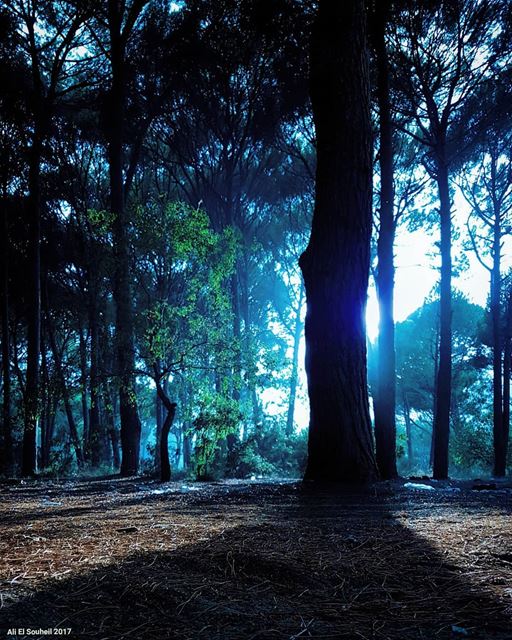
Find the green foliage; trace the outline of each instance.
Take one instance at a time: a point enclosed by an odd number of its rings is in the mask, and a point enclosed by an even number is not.
[[[236,250],[235,236],[231,228],[217,234],[210,228],[208,216],[203,212],[180,202],[168,203],[161,200],[137,207],[136,224],[136,243],[139,258],[137,275],[140,288],[138,304],[141,354],[151,368],[155,362],[161,362],[164,368],[176,371],[183,371],[190,365],[194,365],[199,353],[203,352],[206,345],[215,350],[226,343],[227,338],[225,329],[229,319],[230,305],[223,283],[233,270]]]
[[[78,469],[75,458],[69,445],[64,447],[51,451],[48,466],[42,471],[41,476],[44,477],[55,478],[68,477],[78,474]]]
[[[87,219],[91,226],[97,233],[101,234],[105,234],[111,231],[115,218],[115,214],[106,210],[88,209],[87,214]]]
[[[237,443],[237,447],[233,459],[233,467],[232,472],[236,477],[245,478],[251,476],[300,478],[305,470],[307,452],[307,430],[286,437],[283,423],[276,419],[267,419],[262,425],[258,425],[256,429],[245,441]]]
[[[239,410],[238,403],[229,398],[219,395],[209,395],[205,394],[202,400],[199,414],[193,422],[193,428],[188,432],[195,437],[194,462],[197,480],[205,480],[212,477],[212,467],[217,452],[220,448],[220,444],[228,435],[233,434],[238,430],[242,416]]]

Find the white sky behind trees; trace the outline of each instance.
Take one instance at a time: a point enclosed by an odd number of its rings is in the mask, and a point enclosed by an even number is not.
[[[440,256],[436,244],[440,236],[439,226],[436,222],[429,231],[423,227],[411,233],[404,223],[398,226],[395,244],[395,296],[394,307],[396,324],[401,322],[422,305],[439,281]],[[485,307],[489,296],[489,273],[478,261],[472,249],[467,248],[468,235],[466,225],[470,209],[468,203],[457,188],[454,193],[454,200],[452,205],[454,237],[451,256],[455,267],[463,256],[467,266],[453,276],[452,287],[464,293],[470,302]],[[306,378],[304,367],[304,338],[302,338],[299,359],[299,370],[300,388],[295,410],[295,421],[299,429],[307,428],[309,420],[309,409],[307,401]],[[367,333],[370,341],[375,342],[378,335],[379,312],[374,283],[371,277],[367,308]],[[287,394],[276,390],[267,389],[263,396],[263,400],[270,415],[282,412],[287,403]],[[505,245],[502,257],[502,274],[512,267],[511,254]],[[436,207],[435,198],[431,204],[425,206]],[[490,265],[490,256],[486,260]]]
[[[438,282],[440,261],[439,253],[435,243],[439,241],[439,226],[435,225],[429,233],[424,228],[410,233],[403,225],[399,225],[395,243],[395,297],[394,302],[395,322],[402,322],[414,311],[421,306]],[[466,224],[469,213],[469,206],[457,188],[454,195],[453,212],[453,226],[455,232],[460,232],[460,236],[453,241],[452,256],[455,267],[463,254],[467,257],[468,266],[453,275],[452,286],[466,295],[470,302],[486,307],[489,291],[489,274],[478,261],[472,250],[463,247],[468,238]],[[375,288],[372,281],[369,292],[367,311],[367,333],[371,342],[375,341],[378,334],[379,315]],[[502,273],[512,266],[509,254],[504,251]]]

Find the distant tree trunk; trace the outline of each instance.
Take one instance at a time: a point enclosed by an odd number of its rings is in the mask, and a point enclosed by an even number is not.
[[[82,326],[80,326],[79,331],[80,368],[81,372],[80,378],[81,392],[82,421],[83,423],[82,446],[84,460],[88,460],[89,456],[89,410],[87,389],[88,385],[87,364],[87,339],[86,332]]]
[[[512,289],[508,296],[504,345],[503,356],[503,395],[502,399],[503,403],[501,433],[502,446],[500,450],[500,455],[496,462],[496,466],[498,471],[502,472],[501,476],[506,476],[507,459],[510,425],[510,382],[512,359]]]
[[[159,478],[161,475],[161,450],[162,432],[165,421],[165,415],[167,411],[159,393],[157,387],[156,392],[157,428],[156,430],[155,453],[155,468],[156,474]],[[168,380],[167,376],[164,376],[162,387],[163,392],[167,397]]]
[[[75,452],[78,468],[82,467],[84,462],[79,436],[71,406],[70,396],[62,363],[61,355],[58,349],[51,320],[48,314],[46,323],[50,345],[64,405],[69,427],[71,441]]]
[[[55,426],[55,422],[57,406],[57,397],[51,394],[49,394],[45,401],[41,419],[42,425],[41,458],[40,456],[42,470],[49,467],[51,460],[51,451]]]
[[[177,404],[170,401],[159,380],[156,383],[158,394],[167,412],[162,428],[160,440],[160,480],[165,483],[171,479],[171,468],[169,459],[168,442],[168,438],[175,416]]]
[[[183,460],[184,468],[187,469],[190,467],[191,461],[191,445],[190,436],[184,433],[183,440]]]
[[[408,464],[410,468],[413,464],[414,460],[413,449],[412,434],[410,412],[410,408],[406,393],[404,391],[403,400],[403,412],[405,423],[406,428],[407,448],[407,452]]]
[[[335,2],[320,0],[311,46],[311,96],[317,143],[316,199],[309,245],[299,260],[306,288],[307,311],[305,325],[306,347],[306,369],[310,402],[309,455],[305,478],[313,480],[340,481],[367,481],[375,478],[377,473],[374,455],[368,401],[365,324],[364,319],[369,271],[371,225],[372,135],[369,102],[369,79],[366,50],[365,6],[362,0]]]
[[[382,0],[376,4],[373,29],[377,67],[377,97],[379,109],[379,124],[380,146],[379,158],[380,172],[380,224],[377,249],[378,261],[376,280],[380,314],[378,344],[378,377],[377,392],[374,405],[375,419],[376,459],[381,478],[388,479],[397,477],[396,456],[396,377],[393,303],[394,291],[394,259],[393,255],[395,235],[394,204],[394,192],[393,127],[391,115],[389,79],[389,66],[385,35],[389,11],[389,2]]]
[[[437,182],[439,191],[441,238],[440,242],[441,254],[440,313],[439,364],[436,380],[436,397],[434,423],[433,478],[438,479],[448,479],[448,462],[450,418],[452,375],[452,334],[451,323],[452,307],[451,300],[452,296],[451,289],[452,266],[451,253],[451,202],[450,198],[448,168],[444,160],[444,153],[437,159]]]
[[[11,401],[11,377],[10,364],[11,360],[9,314],[9,273],[8,252],[9,248],[7,216],[7,203],[4,195],[2,216],[1,260],[1,313],[2,347],[3,385],[3,397],[2,418],[3,422],[2,439],[0,455],[0,473],[11,475],[14,469],[14,458],[12,432]]]
[[[44,388],[43,400],[44,404],[41,416],[41,445],[40,460],[41,468],[44,469],[48,467],[50,462],[50,451],[53,435],[56,407],[56,398],[52,392],[48,368],[46,348],[41,348],[41,365],[42,385]]]
[[[504,448],[503,433],[503,390],[502,386],[503,380],[502,353],[501,298],[501,239],[500,216],[495,214],[493,229],[493,264],[491,274],[490,307],[492,322],[493,370],[493,435],[494,457],[494,476],[501,477],[505,475],[506,469],[506,459],[503,455]]]
[[[123,9],[117,0],[108,0],[108,18],[111,47],[110,51],[112,78],[109,101],[108,149],[110,178],[111,210],[115,217],[113,227],[115,254],[114,297],[116,308],[116,347],[121,426],[121,447],[122,453],[121,476],[137,475],[139,465],[141,426],[138,414],[134,375],[135,361],[132,294],[131,289],[128,224],[124,203],[123,166],[123,131],[125,115],[125,35],[122,31]]]
[[[189,395],[186,383],[184,381],[180,386],[180,404],[182,408],[182,421],[183,443],[183,465],[184,469],[188,469],[191,463],[191,457],[192,451],[190,434],[189,433],[190,425],[184,419],[187,414],[188,400]]]
[[[262,410],[257,391],[256,376],[257,369],[252,351],[251,321],[249,295],[249,260],[250,250],[247,245],[247,239],[244,245],[243,254],[240,268],[243,285],[241,288],[241,301],[242,313],[244,324],[244,344],[247,384],[249,395],[251,400],[252,408],[253,428],[257,428],[263,419]],[[244,439],[247,439],[249,434],[245,428]]]
[[[49,463],[49,452],[46,448],[49,410],[49,391],[50,391],[46,351],[45,347],[42,344],[41,353],[41,377],[42,381],[41,386],[41,403],[40,426],[40,433],[41,443],[39,455],[39,464],[41,469],[47,468]]]
[[[241,320],[237,273],[235,272],[231,277],[231,294],[233,310],[233,334],[236,352],[233,370],[232,391],[232,397],[235,402],[239,404],[241,399],[241,390],[242,380],[241,373],[242,369],[241,338]],[[232,474],[235,461],[235,453],[236,445],[239,439],[238,434],[233,433],[229,433],[226,438],[227,448],[228,450],[226,464],[226,471],[228,475]]]
[[[506,476],[507,458],[509,441],[510,423],[510,378],[511,374],[512,342],[511,338],[509,336],[505,345],[504,356],[503,389],[503,410],[502,433],[503,444],[501,452],[501,467],[503,470],[503,476]]]
[[[24,426],[21,474],[26,477],[35,475],[36,469],[36,431],[38,422],[39,400],[39,370],[41,315],[41,288],[40,239],[41,233],[40,210],[40,170],[42,147],[42,133],[41,128],[37,121],[40,116],[36,115],[36,123],[29,158],[29,193],[27,219],[28,235],[28,258],[27,289],[29,302],[27,317],[27,361]],[[37,109],[43,109],[42,105],[38,105]]]
[[[164,419],[163,412],[163,404],[157,390],[155,396],[156,425],[155,455],[155,471],[157,476],[160,477],[160,442]]]
[[[301,313],[304,296],[304,287],[303,282],[300,283],[298,306],[296,310],[293,341],[292,366],[290,381],[290,390],[287,415],[286,428],[286,435],[289,436],[293,435],[294,429],[294,419],[298,381],[299,350],[303,327],[303,323],[301,319]]]
[[[96,289],[94,286],[89,302],[89,321],[91,345],[90,352],[90,409],[89,432],[89,440],[90,458],[92,466],[96,468],[109,462],[107,433],[101,410],[101,402],[102,396],[101,391],[100,368],[100,341],[99,310],[96,298]]]
[[[119,436],[118,429],[116,425],[114,407],[114,401],[108,381],[103,383],[103,402],[105,410],[105,417],[106,427],[111,446],[112,454],[112,462],[114,469],[119,470],[121,464],[119,448]]]

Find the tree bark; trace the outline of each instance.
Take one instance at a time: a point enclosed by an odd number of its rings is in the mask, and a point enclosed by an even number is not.
[[[128,227],[129,220],[126,215],[124,203],[123,170],[123,130],[125,114],[125,80],[124,76],[125,56],[125,38],[122,32],[122,18],[123,10],[116,0],[108,0],[108,18],[111,47],[110,51],[112,78],[109,99],[109,114],[108,147],[111,201],[111,210],[115,217],[113,227],[115,254],[114,297],[116,308],[116,347],[121,427],[121,448],[122,452],[121,475],[127,477],[138,473],[141,427],[138,412],[134,378],[135,360],[132,295],[131,287]]]
[[[331,481],[362,482],[374,479],[377,474],[373,448],[368,398],[365,324],[364,320],[369,272],[371,226],[372,135],[369,102],[369,78],[367,61],[365,8],[363,0],[349,0],[338,3],[320,0],[311,46],[311,96],[317,143],[316,197],[310,241],[300,260],[306,290],[307,310],[305,325],[306,347],[306,368],[310,406],[308,457],[305,479]]]
[[[436,379],[436,396],[433,432],[433,478],[438,479],[448,479],[448,463],[452,372],[452,338],[451,321],[452,307],[451,300],[452,296],[451,289],[452,266],[451,253],[451,204],[449,190],[448,168],[444,159],[444,153],[443,151],[437,161],[437,181],[439,193],[441,238],[440,242],[441,254],[440,311],[439,362]]]
[[[379,157],[380,175],[380,224],[377,249],[378,261],[376,280],[380,316],[378,342],[378,373],[377,392],[374,405],[375,411],[375,426],[376,458],[381,478],[388,479],[397,477],[396,454],[396,369],[393,304],[394,292],[394,258],[393,254],[395,237],[394,198],[393,128],[390,103],[389,66],[385,37],[389,8],[389,4],[386,0],[376,3],[373,28],[377,70],[377,98],[379,110],[379,125],[380,147]]]

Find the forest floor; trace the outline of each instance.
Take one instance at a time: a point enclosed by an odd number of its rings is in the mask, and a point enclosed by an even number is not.
[[[423,483],[436,489],[407,486],[404,482],[381,483],[365,490],[309,487],[300,483],[232,481],[205,484],[171,483],[163,485],[139,479],[83,480],[0,484],[0,637],[26,638],[45,635],[103,639],[278,639],[332,638],[391,640],[486,638],[512,639],[512,485],[506,483],[472,488],[471,482]]]

